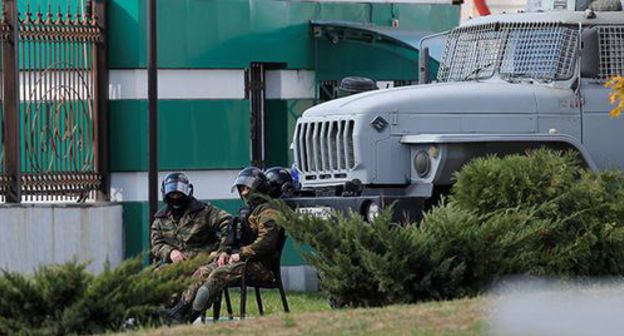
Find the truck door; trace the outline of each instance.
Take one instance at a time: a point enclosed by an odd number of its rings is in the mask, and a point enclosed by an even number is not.
[[[592,28],[596,31],[597,47],[595,59],[598,65],[597,71],[592,78],[582,78],[581,92],[583,100],[582,109],[582,142],[600,169],[615,168],[624,169],[624,156],[622,152],[621,142],[624,138],[624,122],[622,118],[614,119],[609,116],[610,110],[614,107],[610,102],[608,97],[610,90],[604,87],[604,82],[613,76],[624,75],[624,26],[600,26]]]

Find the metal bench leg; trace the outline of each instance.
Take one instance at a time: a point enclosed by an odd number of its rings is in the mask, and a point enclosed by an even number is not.
[[[232,320],[233,318],[233,311],[228,288],[225,288],[223,292],[226,302],[226,306],[228,314],[229,319]]]
[[[261,296],[260,289],[259,287],[255,287],[256,300],[259,312],[260,315],[264,315],[264,313],[262,301]]]
[[[284,311],[288,313],[289,311],[288,303],[287,300],[284,289],[283,290],[283,285],[280,280],[279,282],[278,280],[278,287],[280,294],[284,310]]]
[[[243,319],[245,318],[246,310],[246,300],[247,288],[245,284],[245,282],[243,279],[241,286],[241,293],[240,312],[240,318]]]
[[[220,313],[222,298],[223,293],[220,293],[217,298],[213,305],[213,321],[218,321],[220,317]]]

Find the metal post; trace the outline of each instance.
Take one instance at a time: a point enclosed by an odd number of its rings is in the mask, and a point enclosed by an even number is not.
[[[19,75],[17,48],[18,38],[18,22],[16,0],[4,0],[4,6],[6,13],[6,21],[11,29],[11,33],[6,43],[3,44],[2,53],[3,58],[2,62],[3,68],[3,107],[4,119],[3,128],[5,161],[4,164],[5,174],[11,179],[8,191],[6,197],[6,202],[11,203],[21,203],[20,134],[19,85],[18,79]]]
[[[156,0],[148,0],[147,5],[147,19],[148,73],[148,97],[149,115],[148,119],[149,147],[149,171],[148,175],[149,193],[149,220],[152,220],[157,210],[158,204],[158,190],[157,143],[157,103],[158,99],[157,88],[157,16]]]
[[[251,153],[252,165],[257,167],[264,168],[265,162],[264,120],[265,106],[265,81],[264,64],[260,63],[252,63],[249,72],[249,80],[248,84],[249,88],[251,127]]]
[[[94,65],[96,69],[94,73],[96,77],[94,82],[96,85],[95,92],[97,112],[97,124],[95,125],[97,134],[97,152],[96,171],[101,179],[100,189],[97,194],[97,201],[109,201],[110,191],[109,158],[108,155],[109,128],[108,119],[108,60],[107,54],[108,40],[106,9],[106,0],[89,0],[90,8],[95,1],[95,13],[97,18],[97,22],[101,32],[101,36],[102,40],[95,44],[95,54]]]
[[[430,69],[429,60],[429,47],[425,47],[420,49],[419,54],[419,84],[425,84],[429,83],[429,73]]]

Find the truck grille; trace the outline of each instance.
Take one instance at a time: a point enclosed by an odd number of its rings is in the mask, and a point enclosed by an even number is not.
[[[355,160],[353,136],[355,123],[353,120],[336,120],[330,121],[299,122],[296,127],[294,138],[294,148],[295,160],[299,169],[302,171],[306,180],[338,178],[344,178],[349,170],[354,168],[356,163]]]

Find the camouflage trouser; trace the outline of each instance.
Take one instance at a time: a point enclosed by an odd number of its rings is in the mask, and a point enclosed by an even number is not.
[[[240,280],[243,272],[245,263],[240,262],[219,267],[214,262],[199,268],[193,275],[193,283],[183,294],[183,298],[185,302],[193,302],[193,309],[199,311],[207,310],[216,300],[225,287]],[[250,280],[261,281],[270,281],[273,277],[273,273],[258,262],[250,262],[247,266],[247,274]],[[196,295],[201,291],[202,295]]]
[[[182,270],[181,276],[186,278],[191,277],[198,280],[194,282],[192,287],[197,287],[192,289],[193,293],[192,295],[194,296],[197,289],[201,286],[202,282],[195,284],[195,282],[201,281],[196,275],[199,269],[193,272],[191,267],[186,267],[186,269]],[[153,264],[152,266],[155,273],[166,271],[170,268],[179,266],[178,265],[170,262],[162,262]],[[208,254],[199,254],[192,257],[195,258],[202,258],[198,261],[202,263],[206,262],[210,262],[218,257],[215,251]],[[180,298],[182,293],[178,292],[170,296],[169,302],[165,305],[168,307],[172,307],[178,302]],[[196,262],[193,260],[188,260],[183,263],[190,262]],[[192,302],[192,296],[191,298],[188,302]],[[206,274],[206,278],[209,273]]]
[[[205,283],[212,271],[218,268],[216,261],[209,264],[200,267],[193,273],[192,278],[192,282],[190,286],[183,292],[182,297],[186,303],[192,303],[195,297],[197,292],[201,286]]]

